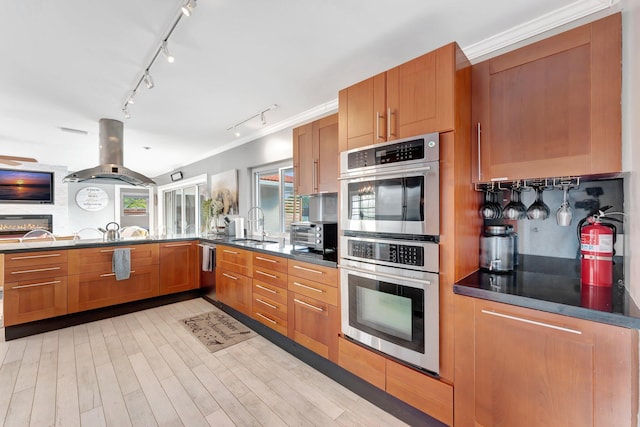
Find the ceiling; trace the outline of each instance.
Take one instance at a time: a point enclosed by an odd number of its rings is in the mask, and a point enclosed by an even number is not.
[[[384,0],[199,0],[191,17],[182,17],[169,40],[169,49],[177,60],[169,65],[161,54],[150,69],[155,85],[150,91],[142,84],[129,110],[132,118],[125,119],[122,112],[123,105],[178,16],[184,0],[35,0],[4,2],[0,20],[0,155],[35,157],[40,163],[66,166],[73,171],[98,165],[98,119],[105,118],[124,120],[124,165],[150,177],[157,176],[211,155],[220,150],[294,123],[306,113],[334,108],[338,90],[455,40],[471,58],[474,48],[493,36],[542,16],[551,16],[560,8],[609,3],[603,0],[398,0],[391,2]],[[257,117],[238,127],[240,139],[227,129],[273,104],[279,106],[265,114],[266,126]],[[88,134],[63,132],[60,128],[80,129]]]

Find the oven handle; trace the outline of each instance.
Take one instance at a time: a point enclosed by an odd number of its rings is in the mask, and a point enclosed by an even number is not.
[[[432,166],[427,166],[419,168],[413,168],[409,171],[394,170],[392,171],[369,171],[358,174],[343,176],[339,177],[338,180],[347,180],[363,178],[379,176],[392,175],[396,175],[405,176],[410,173],[416,172],[427,171],[427,172],[432,170]]]
[[[350,266],[346,266],[342,264],[339,264],[338,267],[339,268],[352,271],[358,273],[362,273],[372,275],[380,276],[386,278],[415,283],[423,285],[425,284],[428,285],[433,284],[428,280],[423,280],[394,275],[385,273],[375,272],[367,270],[360,269]]]

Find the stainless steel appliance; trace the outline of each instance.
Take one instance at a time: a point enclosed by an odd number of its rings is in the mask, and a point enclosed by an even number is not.
[[[338,218],[337,217],[338,208],[337,193],[319,193],[319,194],[308,195],[308,214],[309,222],[314,223],[337,223]]]
[[[480,237],[480,267],[493,272],[509,272],[514,270],[518,263],[517,236],[511,225],[492,225],[486,227],[483,234]]]
[[[337,223],[324,223],[302,222],[297,222],[291,224],[291,242],[294,250],[307,249],[323,253],[331,252],[335,252],[337,248]]]
[[[340,157],[341,175],[340,195],[341,217],[341,226],[343,230],[383,233],[439,236],[439,133],[433,133],[417,137],[398,140],[343,152]]]

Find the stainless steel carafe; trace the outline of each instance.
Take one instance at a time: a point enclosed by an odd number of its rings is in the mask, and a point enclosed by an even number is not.
[[[518,263],[517,234],[510,225],[493,225],[485,227],[483,235],[480,238],[480,267],[493,272],[506,272],[513,271]]]

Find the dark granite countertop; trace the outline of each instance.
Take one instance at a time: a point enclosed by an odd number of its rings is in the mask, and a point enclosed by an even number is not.
[[[618,284],[617,278],[621,276],[621,271],[616,271],[616,278],[612,287],[582,286],[580,278],[580,260],[533,256],[520,256],[520,264],[515,272],[496,274],[483,270],[479,270],[464,278],[454,285],[454,293],[574,317],[629,328],[640,329],[640,310],[622,284]]]

